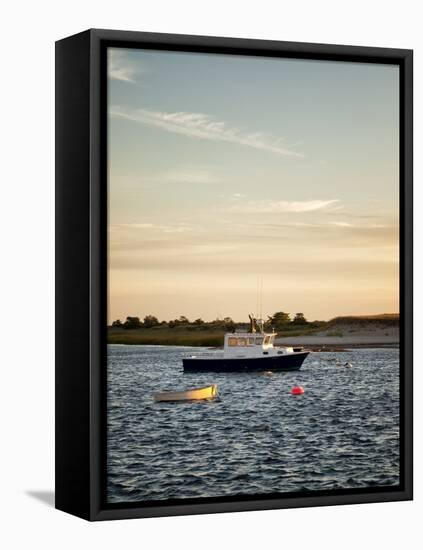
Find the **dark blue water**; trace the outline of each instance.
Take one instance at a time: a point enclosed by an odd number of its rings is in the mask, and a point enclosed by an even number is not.
[[[140,501],[175,498],[207,497],[395,485],[399,484],[399,351],[392,349],[363,350],[310,354],[300,371],[267,376],[258,373],[222,374],[213,373],[183,374],[182,357],[191,352],[193,348],[166,346],[111,346],[109,350],[108,373],[108,502]],[[154,403],[152,392],[203,386],[218,383],[220,400],[211,402],[183,403]],[[301,384],[306,392],[301,396],[292,396],[289,391],[294,384]],[[336,361],[353,363],[351,368],[336,366]]]

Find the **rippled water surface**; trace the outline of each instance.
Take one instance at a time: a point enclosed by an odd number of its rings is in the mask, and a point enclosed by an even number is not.
[[[256,373],[182,373],[182,357],[192,352],[192,348],[168,346],[111,346],[108,350],[108,502],[124,502],[179,498],[206,497],[394,485],[399,484],[399,351],[394,349],[360,350],[335,353],[313,353],[307,358],[300,371],[267,375]],[[203,386],[218,383],[220,399],[212,402],[182,403],[154,403],[152,392]],[[292,396],[289,391],[294,384],[301,384],[306,392],[301,396]],[[352,362],[352,367],[338,366],[336,362]]]

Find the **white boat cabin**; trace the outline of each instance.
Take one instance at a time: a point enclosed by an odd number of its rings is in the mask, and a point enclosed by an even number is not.
[[[281,355],[289,353],[293,353],[293,348],[285,347],[274,347],[274,341],[277,333],[236,332],[225,334],[224,341],[224,358],[246,358]]]

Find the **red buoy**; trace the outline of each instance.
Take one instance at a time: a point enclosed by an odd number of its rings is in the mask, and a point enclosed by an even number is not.
[[[291,390],[291,394],[294,395],[299,395],[304,394],[304,388],[301,386],[294,386]]]

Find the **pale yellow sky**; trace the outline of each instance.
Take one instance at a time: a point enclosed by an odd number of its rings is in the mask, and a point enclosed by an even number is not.
[[[398,68],[391,66],[216,56],[120,50],[112,55],[109,74],[109,320],[151,314],[166,320],[184,315],[207,320],[228,316],[240,321],[256,310],[257,278],[263,277],[263,314],[279,311],[302,312],[310,319],[327,319],[337,315],[398,312]]]

